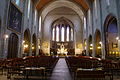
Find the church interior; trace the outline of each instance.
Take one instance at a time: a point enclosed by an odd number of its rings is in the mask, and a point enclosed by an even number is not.
[[[0,0],[0,58],[0,80],[120,80],[120,19],[120,10],[119,5],[120,7],[120,0]]]

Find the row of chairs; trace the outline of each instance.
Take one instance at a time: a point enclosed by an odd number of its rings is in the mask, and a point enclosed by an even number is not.
[[[23,72],[21,69],[27,67],[32,67],[41,68],[39,67],[46,69],[43,71],[47,72],[51,72],[58,60],[58,57],[52,56],[30,56],[26,57],[20,58],[9,59],[5,59],[1,60],[0,64],[2,71],[7,70],[7,74],[8,78],[12,77],[10,76],[16,74],[21,75],[21,74],[25,76],[27,75],[24,73]]]
[[[114,70],[119,71],[120,69],[120,61],[108,60],[103,59],[99,58],[95,58],[86,56],[76,56],[78,57],[74,56],[68,56],[70,57],[66,57],[66,59],[68,66],[70,70],[74,75],[76,77],[81,77],[82,79],[81,75],[85,78],[87,78],[86,75],[90,78],[91,75],[94,75],[93,79],[94,77],[95,79],[95,75],[100,77],[103,78],[106,76],[110,76],[110,79],[113,80],[113,71],[116,71]],[[83,70],[83,71],[81,70],[82,68]],[[88,69],[93,69],[91,70]],[[87,70],[84,70],[85,69]],[[94,73],[96,74],[93,74]]]

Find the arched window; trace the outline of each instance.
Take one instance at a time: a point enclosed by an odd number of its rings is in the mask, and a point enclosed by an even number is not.
[[[57,27],[56,30],[56,41],[59,41],[59,27]]]
[[[71,36],[69,36],[70,32],[69,33],[70,29],[71,28],[67,27],[67,36],[66,41],[69,41],[69,37]]]
[[[20,0],[15,0],[15,2],[18,6],[20,4]]]
[[[65,29],[66,28],[62,27],[61,34],[61,41],[64,42],[65,34],[64,35],[65,31]]]
[[[30,15],[30,10],[31,2],[30,1],[32,0],[28,0],[28,19]]]
[[[55,28],[53,28],[52,33],[52,40],[55,41]]]
[[[73,29],[71,27],[71,41],[73,41]]]
[[[106,0],[107,5],[109,6],[110,4],[110,0]]]
[[[35,8],[34,19],[34,23],[36,26],[37,16],[37,10]]]
[[[41,22],[42,20],[40,15],[39,22],[39,32],[41,32]]]
[[[98,11],[97,6],[97,0],[94,0],[95,12],[96,19],[98,17],[97,14],[97,9]]]
[[[86,18],[84,16],[84,29],[86,32]]]
[[[8,53],[7,58],[16,58],[18,55],[18,45],[19,41],[18,40],[18,36],[16,34],[12,33],[12,35],[11,33],[8,41]]]

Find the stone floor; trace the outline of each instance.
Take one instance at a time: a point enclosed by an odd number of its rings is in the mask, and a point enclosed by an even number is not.
[[[73,80],[69,71],[68,67],[64,58],[60,58],[54,69],[51,77],[50,80]]]
[[[60,58],[57,63],[54,69],[53,70],[52,74],[48,77],[44,79],[39,79],[33,78],[35,79],[28,79],[31,80],[74,80],[71,75],[68,68],[67,64],[65,60],[65,58]],[[4,72],[4,75],[0,75],[0,80],[9,80],[11,79],[7,79],[7,78],[6,74],[8,73]],[[19,75],[18,77],[16,75],[12,77],[11,80],[25,80],[27,79],[25,79],[21,78],[23,79],[19,78]],[[114,80],[120,80],[120,76],[114,76]],[[104,79],[107,80],[111,80],[108,78]],[[16,77],[18,78],[17,79],[13,78]],[[84,80],[88,80],[86,79],[81,79]],[[93,80],[92,78],[91,80]]]

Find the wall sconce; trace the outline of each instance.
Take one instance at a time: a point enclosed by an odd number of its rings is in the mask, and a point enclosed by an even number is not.
[[[109,54],[113,53],[111,52],[110,50]]]
[[[119,37],[116,37],[116,40],[119,40]]]
[[[9,37],[6,33],[5,35],[5,39],[7,39]]]
[[[93,50],[92,46],[91,48],[90,46],[90,50]]]
[[[34,48],[36,47],[32,47],[32,50],[36,49]]]
[[[93,44],[90,44],[90,46],[93,46]]]
[[[101,46],[98,46],[97,49],[101,49]]]
[[[117,56],[119,53],[117,50],[116,52]]]
[[[28,48],[28,44],[24,44],[24,49]]]
[[[113,53],[114,54],[115,54],[114,50]]]
[[[90,44],[90,50],[93,50],[93,44]]]
[[[24,39],[22,43],[23,43],[24,45],[25,41]]]
[[[101,41],[98,43],[102,45],[102,42]]]
[[[38,47],[40,50],[40,45]]]

